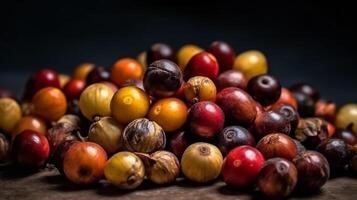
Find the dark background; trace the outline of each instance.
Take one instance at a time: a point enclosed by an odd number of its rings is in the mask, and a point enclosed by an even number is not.
[[[24,82],[31,72],[44,67],[49,67],[65,73],[71,73],[74,67],[83,62],[91,62],[108,67],[117,58],[127,56],[135,57],[154,42],[165,42],[177,48],[186,43],[194,43],[206,49],[213,40],[223,40],[228,42],[239,52],[250,49],[262,50],[268,57],[270,73],[278,77],[284,86],[288,86],[295,82],[307,82],[318,88],[326,99],[334,100],[340,104],[357,100],[356,56],[353,27],[357,24],[352,15],[354,6],[346,4],[342,1],[317,3],[310,1],[287,1],[283,3],[268,1],[188,1],[184,0],[178,1],[96,1],[24,1],[3,2],[0,6],[1,16],[0,37],[0,87],[10,88],[20,94]]]

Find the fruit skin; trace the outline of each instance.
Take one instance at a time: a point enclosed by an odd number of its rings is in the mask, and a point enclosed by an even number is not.
[[[211,54],[207,52],[200,52],[192,57],[185,68],[184,75],[184,79],[187,80],[192,77],[197,76],[204,76],[209,78],[213,81],[216,81],[219,71],[219,65],[215,57]]]
[[[294,189],[298,180],[297,175],[297,170],[293,163],[285,159],[281,158],[273,158],[266,161],[260,172],[258,180],[258,187],[261,192],[266,196],[276,198],[281,198],[289,196]]]
[[[59,74],[60,88],[63,89],[64,87],[69,81],[71,79],[70,76],[69,76],[65,74]]]
[[[243,146],[237,147],[231,151],[229,153],[226,157],[223,164],[222,169],[222,173],[224,182],[228,185],[238,188],[246,188],[252,186],[257,179],[260,171],[263,166],[265,160],[262,154],[255,148],[250,146],[245,145]]]
[[[320,98],[320,95],[317,89],[308,84],[304,83],[298,83],[293,85],[288,89],[294,93],[299,92],[308,96],[315,102]]]
[[[83,63],[81,64],[75,68],[73,75],[73,78],[76,79],[80,79],[85,81],[87,77],[87,76],[95,67],[95,65],[91,63]]]
[[[127,82],[129,80],[141,80],[143,76],[143,69],[139,62],[133,59],[129,58],[122,58],[115,62],[113,66],[111,68],[111,79],[116,85],[121,86]]]
[[[293,140],[288,136],[284,134],[277,133],[273,133],[265,136],[259,141],[256,147],[263,155],[265,159],[275,158],[276,157],[280,157],[288,160],[291,161],[296,157],[297,153],[297,148]]]
[[[246,51],[240,54],[236,57],[234,62],[233,69],[240,71],[244,74],[247,79],[248,80],[255,76],[267,73],[268,69],[268,66],[267,61],[265,56],[262,52],[255,50],[249,50],[251,51]]]
[[[291,106],[295,109],[298,109],[297,101],[296,100],[292,92],[291,92],[286,88],[282,87],[281,89],[281,93],[279,99],[271,106],[282,104],[287,104]]]
[[[321,144],[317,147],[317,151],[324,155],[328,161],[332,173],[337,173],[345,169],[346,165],[347,166],[349,157],[348,152],[347,145],[343,140],[337,139],[331,138],[333,139],[328,139],[321,142]]]
[[[318,117],[320,117],[330,122],[334,122],[336,117],[337,107],[336,109],[336,104],[330,101],[326,101],[320,100],[316,102],[315,107],[315,115]]]
[[[13,158],[21,165],[27,168],[39,168],[44,166],[49,157],[50,151],[49,144],[45,136],[41,135],[34,131],[30,130],[25,130],[16,136],[13,142],[12,151],[13,149]]]
[[[6,97],[4,98],[0,98],[0,129],[4,130],[5,132],[10,134],[12,130],[16,127],[16,124],[20,121],[22,113],[21,114],[21,109],[18,103],[14,100],[10,98]]]
[[[174,49],[170,46],[166,44],[162,43],[155,43],[147,50],[147,54],[146,59],[147,64],[150,64],[158,60],[165,59],[170,60],[174,62],[176,61],[175,53]]]
[[[206,77],[200,76],[196,76],[189,79],[186,84],[184,90],[185,97],[188,102],[193,104],[194,103],[201,101],[212,101],[214,102],[216,98],[216,89],[215,85],[212,80]]]
[[[65,96],[62,91],[56,88],[51,87],[47,87],[38,91],[34,96],[32,100],[34,114],[35,114],[50,122],[52,121],[56,121],[60,118],[66,113],[67,107],[67,101]]]
[[[112,184],[122,189],[135,189],[141,184],[144,179],[145,175],[145,168],[143,163],[139,157],[134,154],[130,152],[123,151],[118,153],[114,155],[110,158],[105,166],[104,170],[104,174],[107,180]]]
[[[107,155],[104,149],[99,145],[95,143],[89,142],[80,142],[72,145],[69,149],[65,154],[63,162],[63,166],[64,172],[67,178],[72,182],[76,184],[83,185],[93,184],[99,181],[103,176],[104,168],[106,164],[107,160]]]
[[[272,110],[284,116],[290,123],[291,130],[290,131],[291,134],[294,134],[297,127],[299,123],[300,118],[298,113],[296,109],[294,109],[294,107],[288,104],[284,104],[280,103],[282,104],[275,104],[269,108]]]
[[[250,95],[263,106],[267,106],[272,104],[276,102],[280,97],[281,93],[281,87],[280,83],[275,77],[265,74],[261,75],[259,75],[254,77],[250,79],[247,86],[247,90]]]
[[[145,90],[150,95],[156,97],[168,97],[174,95],[176,91],[180,88],[183,81],[182,77],[182,73],[178,66],[173,62],[168,60],[162,59],[163,60],[158,60],[150,64],[145,73],[143,82]]]
[[[12,132],[12,137],[14,137],[21,132],[28,129],[31,130],[35,131],[40,134],[42,135],[46,135],[47,131],[47,129],[46,122],[37,116],[29,115],[30,116],[25,116],[21,118],[17,124],[15,129]]]
[[[124,130],[122,137],[122,142],[124,150],[133,152],[150,153],[160,150],[164,149],[166,144],[166,136],[164,130],[155,122],[149,120],[145,118],[139,118],[129,123]]]
[[[212,42],[208,50],[207,51],[215,56],[219,64],[220,70],[221,71],[232,69],[235,57],[235,50],[227,43],[223,41],[215,41],[213,42]]]
[[[252,124],[255,118],[257,113],[256,108],[256,103],[250,95],[244,91],[238,88],[230,87],[224,89],[217,94],[216,103],[221,107],[225,114],[227,119],[228,118],[242,125],[248,125]]]
[[[333,136],[333,138],[340,139],[344,140],[346,144],[353,145],[357,144],[357,137],[352,131],[343,129],[338,129]]]
[[[80,79],[72,79],[64,86],[63,91],[69,101],[71,100],[78,99],[83,91],[85,89],[86,85],[85,81]]]
[[[9,160],[11,152],[11,147],[9,146],[11,146],[10,142],[6,136],[4,134],[0,133],[0,164],[7,162]]]
[[[224,156],[228,154],[230,151],[236,147],[244,145],[255,146],[255,140],[252,134],[246,129],[240,126],[228,126],[223,129],[218,135],[218,146]]]
[[[298,112],[300,116],[305,118],[308,117],[313,117],[315,113],[315,103],[313,99],[307,95],[300,92],[294,92],[293,94],[297,102]]]
[[[53,163],[57,169],[58,169],[61,174],[61,175],[65,176],[64,170],[63,169],[63,165],[64,157],[66,153],[70,148],[73,145],[77,143],[79,143],[79,141],[74,139],[70,139],[72,140],[66,140],[59,144],[55,151],[54,150],[53,157]]]
[[[349,103],[351,104],[346,104],[341,107],[338,112],[336,118],[335,125],[336,123],[336,128],[344,129],[349,128],[351,128],[355,135],[356,134],[357,136],[357,104],[355,104]]]
[[[138,62],[139,62],[142,68],[142,71],[145,72],[147,68],[147,64],[148,65],[146,61],[147,57],[147,53],[148,52],[144,51],[138,54],[136,59],[137,61]]]
[[[46,87],[48,87],[61,88],[59,76],[59,74],[55,71],[51,69],[41,69],[32,75],[26,83],[25,88],[24,99],[27,100],[31,100],[31,99],[36,92]]]
[[[191,44],[186,44],[179,49],[177,53],[177,58],[178,64],[182,72],[183,71],[184,71],[187,64],[193,56],[203,51],[203,49],[195,45]]]
[[[120,89],[115,93],[111,101],[110,106],[111,111],[113,116],[119,123],[123,124],[127,124],[132,121],[139,118],[145,117],[149,110],[150,100],[148,96],[144,91],[137,87],[133,86],[128,86]]]
[[[218,77],[216,82],[218,91],[228,87],[235,87],[239,88],[243,90],[246,90],[247,84],[248,82],[246,78],[242,72],[235,70],[228,70],[223,72],[218,76]]]
[[[191,132],[201,137],[206,138],[211,138],[220,132],[224,125],[224,118],[225,120],[224,114],[220,107],[218,107],[215,103],[207,101],[203,101],[197,103],[192,106],[191,107],[189,112],[188,121]]]
[[[113,90],[109,87],[101,83],[97,83],[89,86],[83,91],[80,97],[79,102],[79,107],[82,114],[90,121],[94,119],[94,117],[99,116],[103,117],[104,116],[109,116],[111,115],[111,111],[110,106],[112,98],[114,94]]]
[[[303,119],[300,119],[298,126],[295,132],[295,138],[301,142],[306,148],[311,149],[315,149],[320,143],[328,138],[328,126],[327,122],[319,118],[307,118]]]
[[[260,138],[265,136],[271,133],[282,133],[289,134],[291,130],[291,128],[290,121],[283,115],[277,112],[273,111],[267,111],[257,116],[254,122],[254,129],[256,136]]]
[[[90,126],[88,136],[89,141],[95,142],[96,143],[100,145],[105,149],[108,154],[112,154],[118,152],[122,147],[121,142],[121,138],[124,127],[118,123],[111,117],[105,117],[101,118]]]
[[[330,169],[329,164],[327,160],[323,155],[316,151],[309,151],[309,150],[297,156],[294,160],[295,165],[298,171],[298,181],[297,186],[301,191],[314,192],[318,191],[327,181],[330,175]]]
[[[182,127],[186,121],[187,115],[187,109],[188,111],[186,104],[180,100],[176,98],[164,98],[166,99],[161,99],[154,104],[150,109],[149,113],[148,114],[148,119],[154,121],[160,125],[163,129],[163,130],[167,132],[174,131]]]
[[[175,154],[178,158],[181,158],[183,154],[187,147],[191,144],[187,136],[188,133],[185,131],[180,131],[175,133],[168,139],[169,147],[170,151]]]
[[[110,81],[110,72],[108,70],[103,67],[95,67],[87,74],[86,79],[86,83],[89,85],[100,82],[105,81]]]
[[[215,179],[219,176],[222,166],[223,161],[223,157],[219,149],[215,146],[211,144],[201,142],[197,142],[189,146],[185,151],[181,159],[181,168],[183,173],[189,180],[200,183],[205,183],[211,181]]]

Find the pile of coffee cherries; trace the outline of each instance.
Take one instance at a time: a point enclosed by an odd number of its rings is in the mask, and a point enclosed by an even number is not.
[[[295,189],[305,192],[318,192],[331,175],[354,173],[357,169],[357,104],[348,104],[338,108],[333,102],[320,99],[319,91],[307,84],[295,84],[288,88],[282,86],[277,78],[268,74],[268,63],[263,53],[253,50],[242,52],[236,56],[235,50],[228,44],[222,41],[215,41],[206,50],[194,45],[185,45],[176,52],[171,46],[158,42],[135,58],[121,58],[107,68],[88,63],[82,64],[76,68],[71,76],[60,74],[50,69],[42,69],[33,74],[27,82],[20,102],[9,91],[2,89],[0,93],[0,162],[4,165],[17,165],[27,169],[38,169],[52,164],[70,181],[79,185],[94,184],[103,179],[122,189],[135,189],[145,180],[158,184],[173,184],[180,175],[195,183],[211,183],[221,177],[225,183],[235,189],[257,188],[265,195],[272,198],[288,197]]]

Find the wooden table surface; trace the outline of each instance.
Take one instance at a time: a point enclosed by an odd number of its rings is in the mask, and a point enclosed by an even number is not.
[[[104,181],[92,186],[82,187],[74,185],[69,182],[58,173],[56,169],[45,169],[35,173],[21,172],[17,169],[13,168],[11,169],[0,169],[0,200],[6,200],[19,199],[30,200],[42,199],[49,200],[58,200],[63,199],[68,200],[97,199],[95,200],[108,199],[119,199],[123,200],[132,199],[144,200],[153,199],[189,200],[200,199],[235,199],[252,200],[265,199],[256,191],[241,191],[229,188],[221,180],[207,185],[199,185],[189,182],[184,179],[179,179],[176,184],[168,186],[158,186],[146,181],[136,190],[129,191],[121,190],[104,182]],[[357,179],[349,177],[340,177],[329,180],[328,182],[318,194],[306,196],[294,194],[289,199],[309,199],[324,200],[339,199],[348,200],[357,199]]]

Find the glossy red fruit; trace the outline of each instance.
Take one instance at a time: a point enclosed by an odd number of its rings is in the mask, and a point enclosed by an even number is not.
[[[148,66],[149,65],[153,62],[158,60],[165,59],[170,60],[174,62],[176,61],[174,49],[170,46],[166,44],[162,43],[156,43],[152,45],[147,52],[146,62]]]
[[[278,157],[284,158],[290,161],[294,159],[297,154],[297,148],[295,143],[292,138],[284,134],[277,133],[273,133],[265,136],[259,141],[256,147],[264,156],[265,159],[268,159]]]
[[[257,115],[257,116],[254,122],[254,129],[256,136],[260,138],[271,133],[282,133],[289,134],[291,130],[291,127],[290,122],[286,117],[279,113],[274,111],[267,111],[260,114],[262,115]]]
[[[64,86],[63,91],[65,94],[68,100],[80,99],[79,98],[83,90],[85,89],[86,85],[85,81],[84,81],[80,79],[72,79]]]
[[[180,131],[172,135],[173,136],[169,138],[169,148],[171,152],[175,154],[178,158],[181,158],[183,154],[187,147],[191,144],[186,134],[188,133],[184,131]]]
[[[215,104],[215,103],[208,101],[203,101],[195,104],[190,108],[189,112],[188,121],[191,132],[201,137],[208,138],[210,138],[214,136],[218,133],[220,132],[224,125],[224,118],[225,120],[224,114],[220,107]]]
[[[221,41],[214,41],[210,46],[208,50],[208,52],[214,55],[219,63],[220,71],[224,71],[227,70],[232,69],[235,57],[235,51],[228,43]]]
[[[38,168],[44,166],[49,157],[50,151],[49,144],[46,137],[34,131],[30,130],[25,130],[16,136],[13,142],[13,155],[16,162],[25,167],[30,168]]]
[[[204,76],[210,78],[213,82],[217,79],[219,71],[219,65],[215,57],[211,54],[207,52],[200,52],[192,57],[186,67],[184,73],[184,78],[186,81],[190,78],[196,76]]]
[[[267,106],[272,104],[276,102],[279,98],[281,94],[281,87],[280,83],[275,77],[265,74],[261,75],[256,76],[249,80],[247,87],[247,91],[253,98],[264,106]]]
[[[87,74],[86,81],[87,85],[104,81],[110,81],[110,72],[106,69],[103,67],[97,67],[93,69]]]
[[[26,84],[25,89],[24,99],[26,100],[30,100],[35,93],[41,89],[46,87],[50,87],[61,88],[60,83],[59,75],[56,71],[49,69],[41,69],[32,75]]]
[[[250,125],[253,123],[257,113],[256,107],[256,103],[250,95],[244,91],[238,88],[233,87],[229,87],[224,89],[217,94],[216,98],[216,102],[222,109],[226,115],[228,119],[240,124],[241,125]]]
[[[261,192],[266,196],[272,198],[281,198],[289,196],[294,189],[296,185],[297,181],[297,170],[293,163],[285,159],[281,158],[273,158],[266,161],[259,175],[258,182],[258,187]]]
[[[235,70],[228,70],[223,72],[218,76],[216,83],[217,87],[217,88],[219,91],[225,88],[230,87],[235,87],[239,88],[243,90],[246,90],[247,82],[248,82],[243,73],[239,71]]]
[[[239,188],[246,188],[252,186],[256,181],[258,177],[260,171],[265,161],[263,155],[255,148],[250,146],[241,146],[236,148],[229,152],[224,161],[222,168],[222,173],[224,182],[228,185]]]

